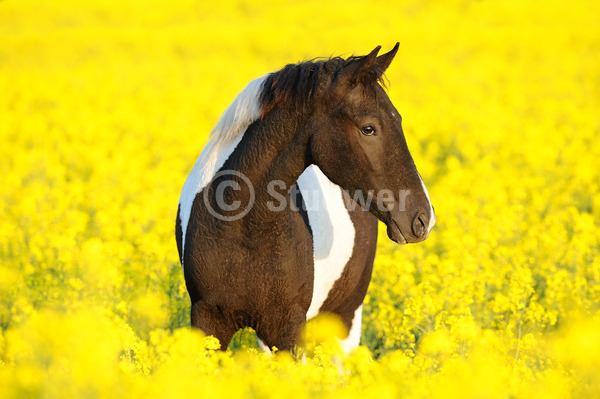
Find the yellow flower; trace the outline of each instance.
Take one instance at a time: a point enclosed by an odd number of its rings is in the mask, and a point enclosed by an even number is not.
[[[544,5],[515,1],[320,1],[127,1],[20,0],[0,3],[0,392],[7,397],[262,397],[266,398],[453,397],[599,397],[600,233],[600,110],[598,58],[600,2],[547,0]],[[364,54],[377,45],[390,46],[399,40],[402,48],[387,73],[390,97],[402,115],[407,143],[436,208],[437,222],[428,240],[417,245],[398,246],[390,241],[381,225],[372,281],[364,305],[361,348],[346,356],[337,344],[347,333],[341,321],[325,315],[306,325],[303,348],[268,355],[257,350],[251,330],[226,352],[217,351],[221,343],[189,327],[190,304],[173,236],[177,200],[182,184],[223,110],[247,82],[289,63],[318,56]]]

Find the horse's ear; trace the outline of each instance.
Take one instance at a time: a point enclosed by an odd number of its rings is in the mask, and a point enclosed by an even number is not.
[[[351,83],[354,84],[360,80],[364,76],[368,76],[371,72],[372,69],[378,58],[377,56],[382,46],[378,46],[369,53],[369,54],[361,58],[355,62],[357,63],[356,70],[354,73],[353,79]]]
[[[349,88],[353,87],[367,76],[372,75],[372,69],[376,62],[378,53],[382,46],[378,46],[366,56],[353,58],[344,68],[339,71],[335,78],[332,94],[332,98],[337,98],[345,93]]]
[[[339,86],[353,86],[360,81],[361,77],[370,72],[377,59],[377,55],[382,46],[378,46],[368,54],[368,55],[354,59],[340,71],[336,79],[336,84]]]
[[[377,57],[374,63],[375,67],[375,71],[377,72],[379,79],[381,76],[387,69],[391,63],[395,56],[398,50],[399,46],[399,42],[397,42],[393,49],[387,53]]]

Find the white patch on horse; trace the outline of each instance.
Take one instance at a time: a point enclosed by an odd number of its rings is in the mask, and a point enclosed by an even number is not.
[[[194,199],[199,192],[208,184],[233,152],[241,140],[249,125],[260,117],[261,111],[260,97],[267,75],[250,82],[225,111],[216,126],[210,134],[209,141],[202,151],[184,184],[179,201],[182,236],[182,268],[183,266],[183,254],[185,250],[186,232]]]
[[[355,230],[343,200],[341,188],[330,181],[317,166],[312,165],[303,172],[298,180],[298,185],[306,206],[309,222],[313,236],[314,258],[314,280],[312,301],[307,313],[307,319],[312,318],[318,314],[319,310],[325,301],[336,280],[338,280],[351,256],[354,244]]]
[[[266,353],[270,356],[272,355],[272,352],[270,348],[257,336],[257,341],[260,348]]]
[[[431,217],[429,224],[427,228],[428,230],[426,231],[431,231],[431,230],[435,224],[436,220],[436,218],[434,210],[429,196],[428,191],[419,173],[419,178],[420,182],[429,204]]]
[[[344,351],[344,352],[348,353],[359,346],[361,336],[362,318],[362,311],[363,305],[361,304],[356,310],[354,315],[348,337],[340,342],[341,347]]]

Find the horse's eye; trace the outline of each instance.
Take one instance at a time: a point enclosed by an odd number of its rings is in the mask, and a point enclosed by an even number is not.
[[[371,136],[376,134],[376,131],[374,127],[370,125],[366,125],[361,128],[362,135],[363,134],[367,136]]]

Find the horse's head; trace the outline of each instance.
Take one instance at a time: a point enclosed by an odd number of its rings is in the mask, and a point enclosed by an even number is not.
[[[401,116],[393,105],[380,83],[384,72],[392,61],[398,49],[398,43],[389,53],[378,56],[379,46],[365,57],[352,57],[342,63],[336,73],[331,75],[326,85],[322,85],[318,96],[321,110],[318,114],[318,122],[312,135],[309,149],[311,159],[329,179],[343,188],[359,203],[387,225],[388,237],[398,243],[416,243],[426,239],[435,222],[435,214],[426,189],[415,165],[406,143],[401,123]]]

